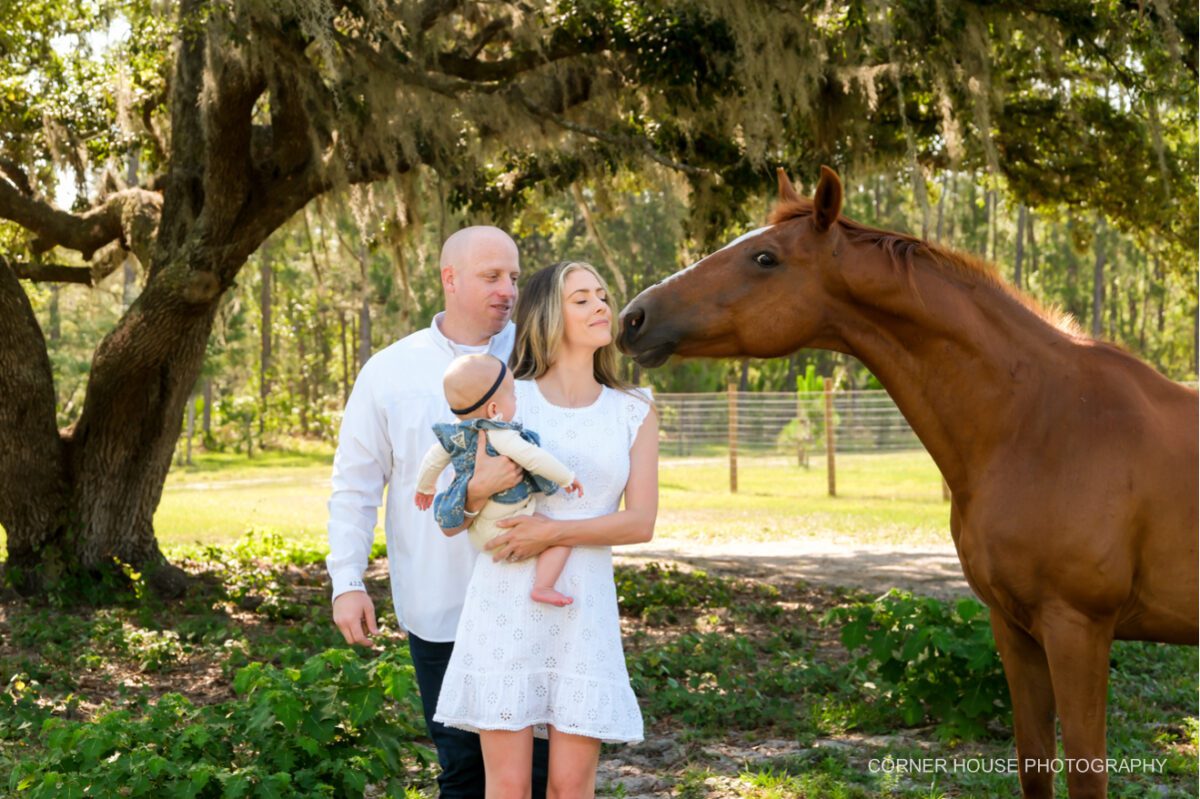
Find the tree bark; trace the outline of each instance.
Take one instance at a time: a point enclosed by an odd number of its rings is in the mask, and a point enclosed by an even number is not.
[[[176,596],[187,586],[183,572],[166,562],[158,546],[152,524],[180,430],[184,406],[203,365],[206,344],[217,309],[216,291],[196,295],[196,281],[206,285],[212,273],[197,272],[182,264],[162,268],[95,353],[82,415],[67,440],[72,484],[71,513],[76,522],[74,554],[82,568],[99,569],[114,557],[139,569],[159,595]]]
[[[54,383],[46,343],[27,296],[12,271],[0,261],[0,341],[0,440],[5,441],[4,457],[0,458],[0,523],[7,533],[8,571],[15,587],[24,594],[34,591],[41,580],[54,578],[61,568],[68,503],[65,449],[56,427]],[[44,560],[48,561],[40,574],[35,571]]]
[[[260,361],[260,403],[258,423],[258,433],[261,440],[265,432],[265,420],[269,395],[271,390],[272,348],[272,268],[269,247],[264,247],[259,255],[260,277],[261,356]]]

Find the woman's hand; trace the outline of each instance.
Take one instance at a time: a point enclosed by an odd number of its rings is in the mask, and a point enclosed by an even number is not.
[[[496,525],[509,531],[489,541],[484,548],[491,552],[494,561],[506,560],[510,562],[515,562],[536,556],[554,544],[554,539],[556,524],[551,520],[539,514],[499,520]]]

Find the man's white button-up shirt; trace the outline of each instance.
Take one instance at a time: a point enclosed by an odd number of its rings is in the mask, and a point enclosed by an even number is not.
[[[456,421],[443,394],[444,370],[456,356],[485,351],[506,362],[513,346],[514,326],[511,322],[484,347],[466,347],[451,341],[439,330],[443,314],[437,314],[430,327],[407,336],[371,357],[358,374],[343,416],[333,468],[328,530],[330,550],[326,563],[333,585],[333,598],[350,590],[362,590],[379,507],[386,487],[385,532],[391,586],[396,616],[403,627],[423,639],[438,642],[453,641],[476,555],[465,535],[446,538],[436,523],[432,512],[418,510],[413,501],[421,458],[435,439],[432,424]],[[439,491],[449,486],[453,471],[448,469],[437,482]]]

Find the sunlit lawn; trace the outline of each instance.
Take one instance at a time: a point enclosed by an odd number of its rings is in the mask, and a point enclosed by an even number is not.
[[[728,458],[663,459],[660,471],[661,508],[657,536],[702,541],[761,540],[807,537],[857,543],[923,544],[948,543],[948,504],[942,501],[940,477],[926,452],[908,452],[871,455],[840,455],[836,462],[838,497],[828,497],[824,459],[813,459],[808,469],[799,468],[793,459],[750,455],[739,460],[737,494],[730,494]],[[199,453],[194,467],[176,468],[169,477],[154,523],[163,545],[203,542],[232,542],[248,528],[274,528],[303,540],[324,540],[332,454],[328,449],[313,449],[302,453],[268,451],[252,458],[224,453]]]

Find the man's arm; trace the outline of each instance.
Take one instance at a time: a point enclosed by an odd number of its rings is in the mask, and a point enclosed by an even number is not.
[[[370,634],[377,630],[374,609],[363,582],[373,541],[378,508],[391,473],[392,451],[384,411],[375,400],[371,378],[373,371],[368,367],[361,372],[348,401],[339,434],[339,442],[334,461],[328,527],[330,553],[326,560],[333,587],[334,620],[348,642],[366,644]]]

